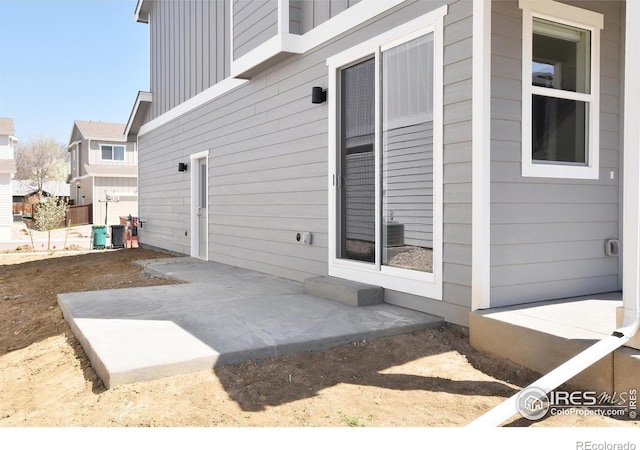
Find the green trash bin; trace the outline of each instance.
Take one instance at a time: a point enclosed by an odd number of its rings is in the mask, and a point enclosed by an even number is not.
[[[104,249],[106,245],[106,241],[107,227],[106,225],[94,225],[92,228],[93,239],[92,246],[93,249]]]

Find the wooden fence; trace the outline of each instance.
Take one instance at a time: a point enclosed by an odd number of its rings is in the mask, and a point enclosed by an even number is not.
[[[20,214],[29,216],[32,215],[32,209],[33,205],[29,203],[25,203],[15,202],[13,204],[13,214]]]
[[[68,206],[66,218],[66,223],[61,224],[62,227],[69,225],[71,226],[92,224],[93,211],[92,204],[86,205],[72,205]],[[34,205],[29,203],[17,203],[16,201],[13,205],[13,215],[23,215],[21,216],[28,218],[32,217]]]
[[[84,225],[92,223],[93,211],[93,207],[92,203],[87,205],[76,205],[68,207],[67,216],[67,224],[74,226],[77,225]]]

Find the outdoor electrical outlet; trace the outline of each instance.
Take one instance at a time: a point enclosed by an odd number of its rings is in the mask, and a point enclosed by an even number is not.
[[[605,254],[608,256],[618,256],[619,254],[619,241],[616,239],[610,239],[605,241]]]

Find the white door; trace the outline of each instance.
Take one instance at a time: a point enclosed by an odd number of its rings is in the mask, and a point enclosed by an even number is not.
[[[208,259],[208,186],[207,157],[198,155],[194,158],[192,155],[191,166],[192,180],[192,216],[191,220],[192,224],[191,252],[191,256],[206,260]]]

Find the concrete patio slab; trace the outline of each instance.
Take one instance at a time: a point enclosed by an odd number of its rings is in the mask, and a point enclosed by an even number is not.
[[[387,304],[357,307],[304,294],[302,284],[243,269],[186,257],[139,261],[147,272],[156,276],[168,276],[181,280],[183,284],[65,294],[59,295],[58,302],[73,332],[80,342],[94,369],[107,387],[207,369],[221,365],[306,351],[316,351],[347,343],[441,326],[444,322],[441,318]]]

